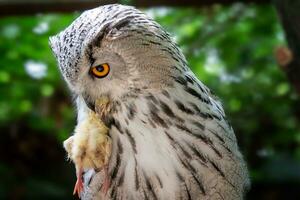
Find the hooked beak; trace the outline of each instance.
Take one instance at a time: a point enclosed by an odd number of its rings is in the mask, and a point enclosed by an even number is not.
[[[95,112],[95,102],[90,100],[90,98],[84,95],[83,98],[88,108],[94,112]]]

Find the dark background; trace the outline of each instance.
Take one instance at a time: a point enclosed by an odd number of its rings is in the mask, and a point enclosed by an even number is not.
[[[127,4],[136,5],[158,21],[174,38],[182,49],[196,75],[222,99],[227,115],[235,130],[242,151],[249,166],[252,184],[252,188],[247,195],[247,199],[300,199],[300,107],[298,77],[300,78],[298,59],[298,33],[300,29],[297,11],[300,11],[299,1],[244,1],[217,0],[213,1],[169,1],[144,1],[121,1]],[[68,160],[61,144],[73,131],[76,117],[69,93],[59,73],[53,56],[48,46],[48,37],[60,31],[72,22],[80,14],[74,10],[81,10],[116,1],[68,0],[63,1],[39,0],[27,2],[19,0],[0,1],[0,199],[76,199],[72,195],[75,178],[75,168]]]

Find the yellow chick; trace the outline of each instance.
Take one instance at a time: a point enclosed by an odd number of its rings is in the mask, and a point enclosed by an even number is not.
[[[79,197],[83,189],[83,183],[82,174],[84,170],[88,169],[92,169],[99,170],[104,169],[105,175],[105,179],[102,188],[106,193],[109,187],[109,181],[107,169],[107,165],[110,157],[111,151],[111,139],[108,135],[109,130],[101,120],[99,116],[101,113],[98,114],[99,111],[104,112],[101,108],[104,108],[108,101],[105,97],[101,99],[97,100],[96,105],[97,109],[96,110],[97,113],[90,111],[87,118],[85,119],[76,126],[73,136],[64,141],[64,147],[68,154],[68,158],[70,158],[73,162],[75,164],[77,176],[77,180],[75,185],[73,194],[79,193],[78,194]]]

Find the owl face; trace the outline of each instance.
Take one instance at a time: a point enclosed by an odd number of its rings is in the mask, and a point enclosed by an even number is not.
[[[117,98],[127,92],[129,84],[127,77],[129,76],[127,65],[121,56],[116,53],[112,50],[105,47],[96,47],[95,45],[92,49],[91,57],[87,57],[83,59],[79,65],[79,69],[78,74],[76,74],[74,78],[76,79],[75,84],[71,85],[71,87],[76,94],[82,95],[89,98],[94,100],[98,98],[103,95],[112,97]]]
[[[134,89],[153,90],[172,85],[173,80],[186,66],[185,58],[175,44],[171,40],[169,36],[161,27],[161,26],[140,11],[128,6],[116,5],[107,5],[90,10],[85,12],[63,31],[57,35],[50,38],[50,45],[57,59],[59,67],[64,78],[72,91],[79,95],[87,96],[91,99],[96,99],[102,95],[107,95],[113,98],[118,98]]]

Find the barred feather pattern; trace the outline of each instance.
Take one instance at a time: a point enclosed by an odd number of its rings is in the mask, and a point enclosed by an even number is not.
[[[109,175],[111,179],[111,185],[106,195],[100,190],[104,175],[102,171],[97,172],[92,169],[85,172],[84,179],[85,188],[81,199],[127,199],[131,200],[154,199],[172,200],[183,199],[201,200],[206,199],[242,199],[246,189],[249,185],[248,170],[241,154],[232,128],[227,121],[221,104],[206,86],[196,78],[189,68],[186,60],[181,51],[159,24],[135,8],[115,4],[100,7],[85,12],[65,30],[50,39],[50,44],[57,59],[61,71],[71,90],[77,92],[78,121],[84,119],[89,108],[86,103],[99,97],[97,86],[82,88],[83,81],[79,82],[80,73],[84,67],[89,66],[94,62],[93,48],[107,49],[113,54],[120,56],[126,65],[126,76],[124,84],[126,88],[113,87],[107,90],[111,99],[110,111],[103,118],[113,142],[111,158],[109,164]],[[105,87],[112,87],[113,79]],[[119,79],[119,74],[115,75],[114,79]]]
[[[239,151],[233,130],[226,120],[223,110],[219,102],[215,100],[208,90],[190,74],[180,77],[181,82],[174,80],[174,86],[157,93],[144,93],[135,91],[117,104],[115,109],[110,117],[110,135],[113,141],[113,150],[109,170],[112,180],[111,187],[107,195],[103,195],[99,189],[101,185],[101,172],[91,177],[87,176],[85,192],[82,199],[120,199],[243,199],[244,190],[249,186],[247,168]]]

